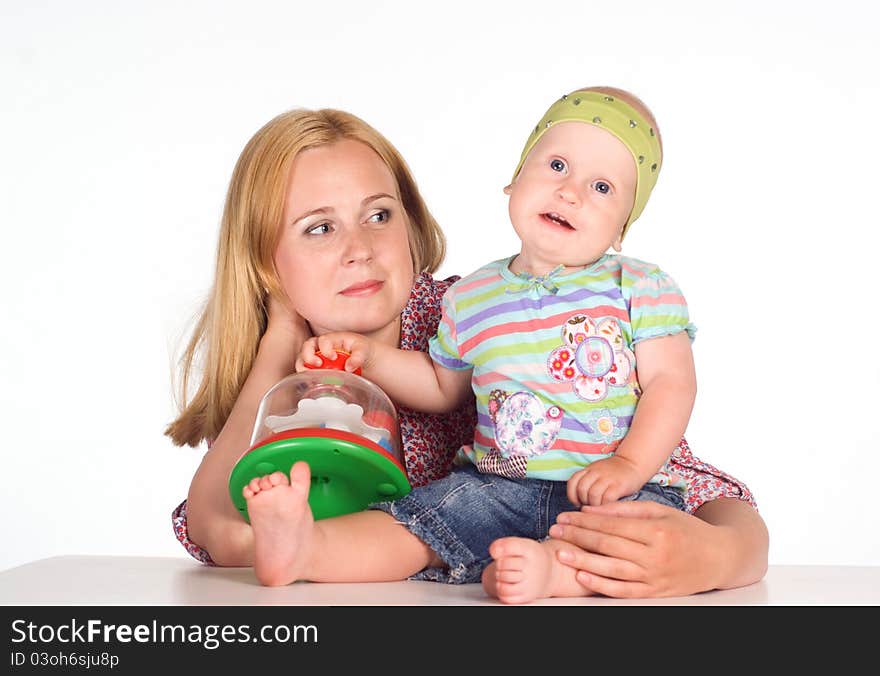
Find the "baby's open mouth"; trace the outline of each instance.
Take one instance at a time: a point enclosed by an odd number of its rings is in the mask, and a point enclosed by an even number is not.
[[[556,224],[570,229],[574,229],[572,225],[564,218],[558,214],[554,212],[549,212],[544,214],[543,212],[542,217]]]

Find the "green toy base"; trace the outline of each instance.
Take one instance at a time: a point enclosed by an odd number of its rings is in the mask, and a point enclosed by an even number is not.
[[[371,503],[398,499],[410,492],[411,487],[405,474],[397,463],[378,447],[372,448],[356,441],[364,441],[350,434],[328,434],[328,430],[299,430],[293,436],[285,438],[274,437],[266,443],[251,450],[241,458],[232,470],[229,481],[229,492],[234,505],[248,522],[247,506],[242,490],[253,478],[277,471],[288,473],[294,463],[301,460],[307,462],[311,471],[311,485],[308,500],[315,520],[364,510]]]

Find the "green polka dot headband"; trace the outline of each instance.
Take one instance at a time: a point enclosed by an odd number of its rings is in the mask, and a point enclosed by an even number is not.
[[[661,152],[659,140],[653,128],[637,110],[620,99],[602,92],[578,90],[563,96],[547,110],[528,138],[513,177],[517,176],[528,154],[546,130],[554,124],[569,121],[585,122],[605,129],[621,140],[631,152],[636,163],[637,173],[637,184],[634,205],[620,237],[624,237],[631,223],[636,220],[644,208],[657,179],[661,164]]]

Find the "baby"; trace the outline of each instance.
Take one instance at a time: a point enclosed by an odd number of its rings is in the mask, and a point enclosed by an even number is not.
[[[245,490],[257,548],[256,573],[267,584],[283,584],[297,579],[351,581],[402,579],[411,576],[453,582],[482,581],[487,592],[505,602],[519,603],[546,596],[575,596],[587,593],[558,555],[570,544],[546,538],[558,515],[581,505],[598,505],[617,500],[651,500],[683,509],[685,483],[665,466],[686,427],[697,391],[690,343],[694,333],[683,296],[674,281],[653,264],[606,252],[611,248],[618,252],[629,227],[641,213],[656,182],[663,157],[659,133],[650,110],[633,94],[606,87],[574,91],[553,103],[529,136],[511,183],[507,188],[510,220],[522,244],[518,254],[488,264],[453,285],[443,298],[443,317],[428,354],[395,349],[352,333],[325,333],[305,343],[297,366],[320,365],[316,352],[331,356],[336,348],[351,352],[346,369],[360,368],[398,404],[428,412],[453,411],[473,389],[479,413],[473,443],[458,450],[458,465],[448,477],[418,488],[397,502],[375,504],[372,511],[313,522],[307,501],[309,473],[303,462],[292,467],[290,480],[281,472],[254,480]],[[358,567],[339,562],[345,558],[358,560]]]

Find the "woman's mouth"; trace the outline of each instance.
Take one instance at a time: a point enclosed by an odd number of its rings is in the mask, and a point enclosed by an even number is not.
[[[384,281],[373,279],[355,283],[347,287],[340,292],[341,295],[352,297],[358,297],[369,296],[379,291],[384,285]]]
[[[541,213],[541,218],[555,225],[566,228],[570,230],[574,230],[574,227],[563,217],[555,212]]]

